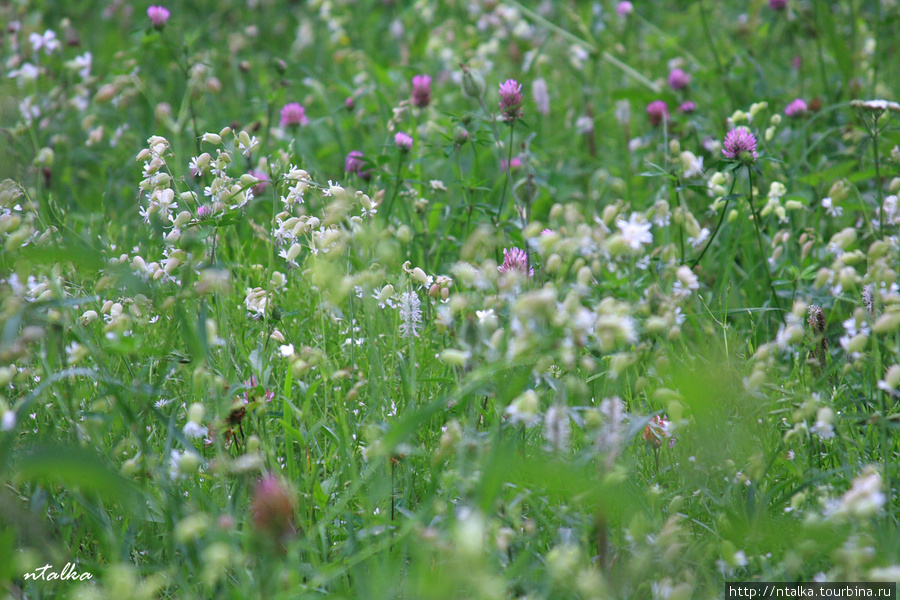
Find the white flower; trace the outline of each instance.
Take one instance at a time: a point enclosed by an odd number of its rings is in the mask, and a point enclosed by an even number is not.
[[[505,409],[505,413],[509,418],[510,423],[522,423],[527,427],[531,427],[535,425],[540,421],[539,400],[537,394],[532,390],[528,390],[519,396]]]
[[[882,490],[882,481],[877,467],[870,465],[864,469],[862,473],[852,483],[851,489],[844,494],[831,514],[837,516],[853,516],[863,518],[875,515],[885,504],[886,497]]]
[[[202,438],[208,435],[208,428],[193,421],[188,421],[183,428],[183,434],[189,439],[193,439]]]
[[[295,351],[294,346],[291,342],[291,344],[283,345],[280,346],[279,351],[282,356],[286,358],[292,356]]]
[[[834,205],[832,198],[828,197],[824,197],[821,202],[822,207],[825,208],[827,215],[833,217],[837,217],[841,216],[843,212],[843,208],[839,206]]]
[[[39,75],[39,71],[37,67],[28,62],[24,63],[17,69],[10,71],[8,78],[16,78],[19,86],[28,81],[33,81],[37,79]]]
[[[650,232],[651,224],[644,220],[642,216],[635,212],[632,212],[628,221],[619,218],[616,223],[622,234],[623,240],[634,250],[639,250],[642,245],[652,243],[653,238]]]
[[[14,429],[17,423],[17,419],[15,411],[7,410],[3,415],[0,421],[0,430],[5,431],[10,431]]]
[[[548,442],[552,450],[560,452],[565,452],[569,449],[570,426],[570,421],[568,413],[564,407],[553,406],[547,410],[544,421],[543,435],[544,439]]]
[[[403,337],[419,337],[419,328],[422,316],[420,300],[416,292],[406,292],[401,295],[399,303],[399,310],[401,318],[400,332]]]
[[[60,43],[56,38],[56,33],[48,29],[43,34],[33,33],[29,35],[29,41],[36,53],[43,49],[47,55],[48,55],[60,48]]]

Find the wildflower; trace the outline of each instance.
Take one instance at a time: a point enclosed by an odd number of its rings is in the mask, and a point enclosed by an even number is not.
[[[522,161],[520,157],[512,157],[511,161],[507,161],[506,159],[501,159],[501,163],[500,166],[502,171],[506,171],[508,169],[512,171],[519,169],[522,165]]]
[[[617,14],[622,17],[625,17],[633,13],[633,4],[629,1],[625,0],[618,3],[616,10]]]
[[[676,270],[676,281],[673,287],[673,293],[677,296],[690,296],[693,291],[699,289],[699,282],[697,276],[693,273],[689,267],[682,265]]]
[[[522,117],[522,112],[520,108],[522,101],[521,91],[522,87],[515,79],[509,79],[499,85],[500,99],[499,106],[502,114],[500,119],[510,122]]]
[[[251,190],[254,196],[260,196],[267,189],[269,180],[268,174],[264,170],[258,169],[251,169],[249,175],[250,175],[259,182],[252,186]]]
[[[294,532],[294,501],[287,489],[274,475],[269,475],[256,483],[253,494],[251,504],[252,517],[254,526],[259,532],[277,539],[281,538]]]
[[[634,212],[630,215],[629,220],[619,219],[615,223],[620,230],[624,241],[634,250],[639,250],[642,245],[652,243],[653,238],[650,232],[651,224],[643,219],[638,213]]]
[[[683,151],[679,156],[684,172],[684,177],[689,179],[702,176],[704,171],[703,166],[703,156],[698,157],[689,151]]]
[[[863,518],[875,515],[885,504],[886,497],[882,490],[882,481],[877,467],[870,465],[865,468],[859,477],[853,480],[851,488],[843,496],[831,514],[837,516],[853,516]]]
[[[534,276],[534,269],[528,266],[528,258],[525,251],[516,247],[509,249],[504,249],[504,261],[498,268],[499,273],[505,273],[511,271],[517,271],[523,275]]]
[[[147,14],[150,19],[153,26],[157,28],[162,28],[168,20],[170,16],[169,10],[161,6],[150,6],[147,10]]]
[[[401,151],[406,152],[411,151],[413,144],[413,138],[409,135],[404,132],[397,132],[394,138],[395,144]]]
[[[345,172],[349,174],[355,174],[364,180],[369,178],[371,175],[370,171],[364,169],[365,162],[364,154],[358,150],[354,150],[349,152],[345,160]]]
[[[280,345],[279,350],[281,356],[287,358],[293,356],[295,352],[294,344],[288,344],[286,345]]]
[[[670,424],[665,416],[655,415],[648,424],[644,427],[643,437],[644,441],[655,448],[660,448],[665,439],[671,438]]]
[[[663,121],[669,117],[669,111],[666,103],[662,100],[657,100],[649,103],[646,109],[651,125],[656,126],[660,125]]]
[[[419,328],[421,323],[422,313],[420,300],[417,293],[410,291],[401,295],[398,307],[401,317],[400,332],[402,337],[410,338],[419,336]]]
[[[282,109],[280,115],[280,123],[281,127],[292,126],[305,126],[309,124],[309,119],[306,114],[303,106],[295,102],[286,104]]]
[[[581,115],[577,120],[575,124],[575,128],[577,132],[582,135],[591,134],[594,130],[594,123],[592,117],[585,115]]]
[[[475,99],[482,99],[485,89],[485,83],[483,78],[480,73],[471,69],[465,64],[460,65],[463,72],[462,81],[462,86],[464,94],[469,97]]]
[[[570,427],[569,415],[565,409],[557,406],[553,406],[546,411],[544,422],[543,437],[549,444],[552,450],[563,452],[567,451],[569,447]]]
[[[835,205],[831,197],[824,197],[821,202],[822,207],[825,208],[827,215],[833,217],[838,217],[843,213],[843,208]]]
[[[208,428],[193,421],[188,421],[183,428],[183,433],[186,438],[191,439],[206,437],[208,434]]]
[[[532,83],[532,94],[538,113],[546,116],[550,114],[550,101],[546,81],[542,78],[537,78]]]
[[[798,117],[804,115],[808,110],[807,104],[802,98],[797,98],[786,107],[784,113],[788,117]]]
[[[739,127],[729,131],[724,140],[723,154],[729,159],[739,161],[745,164],[749,164],[755,161],[758,156],[756,152],[757,141],[751,132],[747,128]]]
[[[834,426],[835,415],[832,409],[826,407],[822,407],[817,411],[816,422],[809,430],[819,437],[823,441],[831,439],[835,437]]]
[[[419,108],[427,107],[431,101],[431,87],[432,77],[426,74],[422,74],[412,77],[412,105]]]
[[[56,37],[56,33],[48,29],[43,34],[35,33],[30,34],[29,39],[35,53],[39,52],[42,48],[46,54],[49,55],[60,48],[60,43]]]
[[[769,0],[769,5],[770,9],[775,10],[783,10],[787,5],[787,0]]]
[[[695,102],[691,101],[686,101],[679,106],[679,111],[685,114],[689,114],[694,112],[696,110],[696,106]]]
[[[668,77],[668,83],[673,89],[678,90],[685,88],[691,83],[691,75],[679,68],[676,68],[671,70]]]
[[[527,390],[516,398],[504,411],[512,424],[521,423],[527,427],[531,427],[537,424],[540,419],[540,405],[538,396],[534,390]]]
[[[879,388],[887,392],[894,392],[900,384],[900,365],[893,365],[887,369],[885,376],[883,380],[879,380],[878,385]]]
[[[879,115],[887,110],[894,112],[900,112],[900,105],[896,102],[880,99],[863,101],[861,100],[855,100],[851,101],[851,106],[861,111],[873,113]]]
[[[0,422],[0,430],[5,431],[10,431],[14,429],[17,423],[17,419],[15,411],[8,410],[4,412],[4,413]]]

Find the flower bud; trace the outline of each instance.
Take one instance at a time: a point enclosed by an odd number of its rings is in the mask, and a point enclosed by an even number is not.
[[[461,65],[463,73],[462,86],[464,94],[473,99],[481,99],[485,91],[485,82],[481,74],[465,65]]]

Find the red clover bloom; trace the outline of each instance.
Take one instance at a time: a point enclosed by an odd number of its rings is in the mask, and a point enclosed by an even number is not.
[[[294,532],[294,502],[289,492],[275,475],[269,475],[256,483],[252,499],[252,515],[254,525],[258,531],[277,539]]]
[[[499,105],[502,113],[501,119],[510,122],[522,117],[522,112],[520,108],[522,97],[521,91],[522,87],[515,79],[509,79],[499,85],[500,99]]]
[[[686,101],[680,105],[679,109],[681,113],[688,114],[693,113],[696,109],[696,104],[692,101]]]
[[[616,11],[619,16],[624,17],[630,15],[633,11],[633,5],[631,1],[624,0],[619,2],[616,8]]]
[[[668,83],[673,89],[678,90],[685,88],[691,83],[691,75],[681,69],[677,68],[670,71],[668,78]]]
[[[669,111],[666,103],[662,100],[657,100],[648,104],[647,108],[647,112],[651,125],[656,126],[660,125],[664,119],[668,119]]]
[[[808,110],[808,105],[803,99],[797,98],[788,105],[783,113],[788,117],[798,117],[804,115]]]
[[[510,249],[504,249],[504,263],[497,268],[500,273],[505,273],[509,271],[517,271],[523,275],[534,276],[534,269],[528,266],[528,260],[526,252],[519,248],[514,247]]]
[[[769,0],[768,4],[769,4],[770,9],[775,10],[783,10],[787,5],[787,0]]]
[[[413,145],[413,138],[409,135],[403,132],[397,132],[394,137],[395,145],[402,151],[407,152],[411,150]]]
[[[170,16],[170,11],[164,7],[160,6],[150,6],[147,10],[147,14],[153,26],[159,28],[165,25]]]
[[[309,124],[309,119],[306,115],[304,107],[298,103],[288,103],[281,109],[280,123],[282,127],[299,125],[301,126],[305,126]]]
[[[370,171],[364,169],[365,162],[364,154],[358,150],[354,150],[349,152],[345,160],[345,172],[349,174],[355,174],[364,180],[368,179],[371,175]]]
[[[737,160],[746,164],[753,163],[758,156],[756,152],[757,141],[751,132],[747,128],[740,127],[731,130],[725,137],[722,151],[726,158],[733,160]]]
[[[431,87],[432,77],[426,74],[422,74],[412,77],[412,105],[419,108],[427,107],[431,101]]]

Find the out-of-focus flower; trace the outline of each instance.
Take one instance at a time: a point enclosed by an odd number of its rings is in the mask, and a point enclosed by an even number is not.
[[[43,34],[35,33],[30,34],[29,39],[35,53],[36,53],[43,49],[46,55],[48,55],[60,48],[60,43],[53,31],[48,29]]]
[[[160,6],[150,6],[147,10],[147,14],[153,26],[159,28],[165,25],[170,16],[170,11],[164,7]]]
[[[808,110],[808,105],[803,99],[797,98],[786,107],[784,113],[788,117],[798,117],[804,115]]]
[[[358,150],[354,150],[349,152],[345,160],[345,172],[349,174],[355,174],[363,179],[368,179],[371,175],[370,171],[364,169],[365,161],[364,154]]]
[[[282,109],[280,115],[280,124],[282,127],[291,126],[305,126],[309,124],[309,119],[306,114],[303,106],[296,102],[286,104]]]
[[[538,113],[546,116],[550,114],[550,102],[547,84],[543,78],[537,78],[532,83],[532,94]]]
[[[669,117],[669,111],[666,103],[662,100],[657,100],[649,103],[646,110],[650,121],[651,125],[656,126],[660,125],[663,121]]]
[[[646,443],[655,448],[660,448],[665,440],[671,438],[671,433],[670,424],[665,416],[655,415],[645,427],[643,433],[643,438]]]
[[[514,247],[509,249],[504,249],[504,262],[498,267],[499,273],[505,273],[511,271],[517,271],[523,275],[534,276],[534,269],[528,266],[528,258],[526,252],[519,248]]]
[[[431,87],[432,77],[426,74],[421,74],[412,77],[412,102],[413,106],[421,108],[427,107],[431,101]]]
[[[257,482],[253,494],[251,504],[252,519],[255,527],[260,533],[279,539],[294,532],[294,522],[295,514],[294,501],[290,493],[277,477],[269,475]]]
[[[668,78],[668,82],[671,87],[676,90],[682,89],[688,86],[691,81],[691,75],[679,68],[675,68],[670,71]]]
[[[540,404],[538,396],[534,390],[527,390],[516,398],[510,405],[506,407],[505,412],[511,424],[522,423],[527,427],[531,427],[539,423],[540,419]]]
[[[695,102],[691,101],[686,101],[679,106],[679,111],[685,114],[689,114],[694,112],[696,110],[696,106]]]
[[[413,138],[409,135],[404,132],[397,132],[394,137],[395,145],[402,151],[407,152],[411,150],[413,145]]]
[[[617,14],[622,17],[625,17],[633,13],[633,5],[631,1],[624,0],[619,2],[616,8]]]
[[[769,0],[769,5],[770,9],[775,10],[783,10],[787,6],[788,0]]]
[[[650,232],[651,223],[645,220],[642,216],[635,212],[630,215],[629,220],[619,219],[615,223],[620,230],[623,240],[634,250],[640,249],[642,245],[652,243],[653,238]]]

